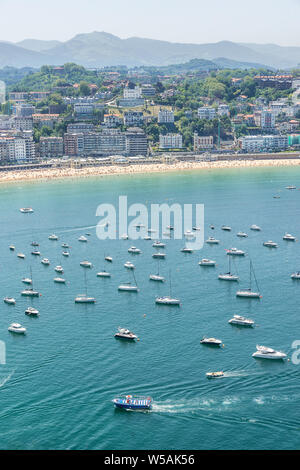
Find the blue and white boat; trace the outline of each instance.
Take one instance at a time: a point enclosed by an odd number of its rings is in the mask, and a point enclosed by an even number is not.
[[[128,409],[133,410],[150,410],[152,406],[152,397],[136,396],[128,395],[124,397],[118,397],[112,400],[116,408]]]

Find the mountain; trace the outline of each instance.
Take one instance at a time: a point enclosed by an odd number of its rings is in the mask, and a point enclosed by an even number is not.
[[[272,44],[252,44],[236,43],[229,41],[222,41],[215,43],[199,44],[179,43],[134,37],[123,39],[105,32],[91,32],[93,33],[79,34],[66,42],[54,41],[44,41],[32,39],[27,39],[16,44],[0,42],[0,67],[7,66],[21,67],[25,66],[58,65],[67,62],[74,62],[92,68],[113,65],[142,66],[167,66],[171,64],[182,64],[194,59],[200,59],[212,61],[219,60],[235,61],[239,63],[277,68],[288,68],[297,66],[300,62],[300,47],[285,47]],[[234,66],[234,62],[230,63]]]

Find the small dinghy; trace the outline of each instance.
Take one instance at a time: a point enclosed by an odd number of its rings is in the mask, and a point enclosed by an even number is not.
[[[133,410],[150,410],[152,406],[152,398],[150,397],[136,396],[128,395],[124,397],[120,397],[113,399],[114,406],[117,408]]]

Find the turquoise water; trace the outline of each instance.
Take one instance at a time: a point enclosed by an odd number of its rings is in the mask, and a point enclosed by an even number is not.
[[[290,280],[290,273],[300,269],[299,243],[284,242],[281,237],[287,231],[300,238],[300,192],[283,189],[290,184],[300,185],[300,170],[295,168],[226,170],[163,175],[130,176],[29,184],[18,183],[0,188],[1,237],[0,250],[0,296],[15,296],[16,306],[0,305],[0,339],[6,343],[7,363],[0,366],[0,449],[297,449],[300,442],[300,392],[299,388],[300,366],[291,362],[278,363],[256,360],[251,357],[258,343],[286,352],[291,359],[293,341],[300,339],[299,322],[300,283]],[[155,306],[155,296],[169,294],[168,284],[158,285],[148,280],[149,274],[157,271],[151,242],[141,240],[133,243],[144,251],[142,255],[133,257],[127,251],[132,241],[98,241],[95,231],[97,205],[104,202],[116,203],[119,195],[128,195],[129,203],[205,203],[205,237],[213,235],[221,240],[220,246],[205,246],[200,252],[186,255],[180,252],[184,242],[167,240],[167,259],[161,262],[161,271],[168,279],[171,268],[173,293],[182,300],[182,308]],[[228,260],[224,249],[234,247],[247,250],[252,259],[263,300],[236,299],[237,284],[217,280],[218,272],[226,272]],[[150,394],[154,400],[153,411],[145,413],[114,410],[111,401],[114,396],[123,393]],[[43,295],[32,302],[40,311],[40,318],[28,318],[23,313],[30,302],[20,296],[22,278],[29,276],[31,266],[36,287]],[[97,298],[97,305],[74,305],[74,297],[84,290],[83,268],[78,265],[85,258],[94,263],[94,268],[87,272],[88,292]],[[118,284],[130,280],[130,273],[122,265],[128,260],[134,261],[140,293],[118,293]],[[242,329],[229,325],[228,320],[236,313],[253,318],[258,326],[253,329]],[[128,327],[141,338],[134,344],[117,341],[113,336],[118,326]],[[236,261],[242,287],[248,284],[249,261],[248,257]],[[50,258],[51,266],[47,268],[30,254],[32,240],[39,241],[42,257]],[[199,344],[203,335],[214,336],[223,340],[225,347],[216,350]],[[106,267],[113,275],[111,279],[96,278],[96,273],[104,268],[103,255],[112,255],[115,261]],[[53,284],[54,266],[63,264],[67,286]],[[21,322],[27,329],[26,337],[12,335],[6,330],[13,321]],[[204,257],[216,259],[217,268],[201,268],[197,262]],[[212,381],[206,379],[205,372],[224,370],[227,377]],[[70,243],[71,257],[62,259],[62,241]],[[261,243],[270,239],[280,243],[277,250],[266,249]],[[34,206],[35,214],[21,215],[19,207]],[[88,244],[77,242],[78,236],[91,231]],[[247,231],[249,238],[240,240],[235,234],[240,230]],[[47,237],[54,232],[61,237],[59,242],[50,242]],[[263,232],[250,232],[251,224],[260,224]],[[222,224],[230,224],[233,229],[231,233],[220,231]],[[16,255],[20,251],[26,254],[26,260],[19,260]],[[16,244],[16,252],[9,252],[10,243]],[[210,223],[215,224],[216,230],[210,234]],[[281,199],[271,197],[280,190]]]

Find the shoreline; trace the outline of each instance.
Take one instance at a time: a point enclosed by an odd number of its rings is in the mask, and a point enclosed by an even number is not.
[[[116,176],[155,173],[167,173],[183,171],[203,170],[224,169],[254,168],[267,167],[277,167],[300,166],[300,159],[263,160],[256,159],[254,160],[221,161],[203,162],[178,162],[170,164],[163,163],[161,164],[139,164],[123,166],[118,165],[106,166],[95,166],[80,168],[56,168],[36,170],[7,171],[0,174],[0,183],[27,182],[39,181],[37,182],[64,179],[77,179],[101,176]]]

